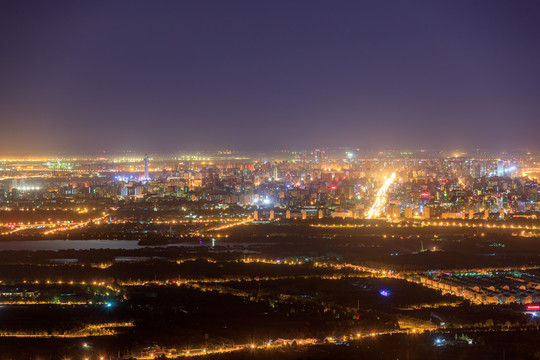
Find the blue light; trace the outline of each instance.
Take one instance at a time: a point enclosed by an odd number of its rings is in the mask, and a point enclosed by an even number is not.
[[[114,178],[118,181],[122,181],[126,183],[130,182],[129,181],[129,178],[127,176],[123,176],[119,175]]]
[[[446,340],[443,338],[439,338],[435,339],[434,345],[439,346],[445,346],[446,344]]]
[[[390,294],[391,294],[389,290],[383,289],[382,288],[379,292],[380,295],[386,297],[390,296]]]

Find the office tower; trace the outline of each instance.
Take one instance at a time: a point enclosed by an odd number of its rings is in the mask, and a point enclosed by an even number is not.
[[[498,160],[497,163],[497,176],[501,177],[504,176],[504,161],[502,160]]]
[[[144,178],[145,180],[149,180],[149,158],[148,154],[145,154],[144,159]]]
[[[480,177],[488,176],[487,175],[486,166],[485,162],[482,162],[480,165]]]
[[[315,149],[315,163],[319,163],[324,161],[325,159],[325,151],[322,149]]]

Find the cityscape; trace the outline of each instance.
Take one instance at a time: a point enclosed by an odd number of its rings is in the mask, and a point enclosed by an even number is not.
[[[0,3],[0,96],[0,359],[101,360],[170,359],[245,360],[397,360],[540,359],[540,76],[538,43],[540,4],[523,1],[436,2],[358,1],[94,1],[89,3],[24,1]]]
[[[177,155],[129,154],[108,158],[36,158],[2,159],[0,248],[2,284],[1,300],[6,321],[0,335],[10,341],[6,351],[15,351],[26,339],[39,340],[42,345],[22,354],[34,357],[53,343],[57,356],[152,359],[158,357],[219,356],[291,357],[300,352],[321,351],[331,345],[358,345],[365,356],[380,357],[361,347],[397,339],[403,344],[388,353],[427,357],[436,356],[436,352],[481,351],[502,332],[507,337],[535,337],[539,330],[540,279],[540,154],[432,153],[421,150],[364,153],[356,149],[320,149],[305,151],[277,151],[267,154],[250,155],[227,151]],[[337,351],[341,357],[353,356],[346,349]],[[420,345],[434,343],[428,351]],[[491,356],[500,350],[489,349]]]

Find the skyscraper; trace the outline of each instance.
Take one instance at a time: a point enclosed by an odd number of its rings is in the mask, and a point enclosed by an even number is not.
[[[324,161],[325,159],[325,151],[322,149],[315,149],[315,163],[319,163]]]
[[[504,176],[504,161],[502,160],[498,160],[497,163],[497,176],[500,177]]]
[[[149,174],[149,158],[148,154],[145,154],[144,159],[144,178],[145,180],[149,180],[150,179]]]
[[[272,172],[272,178],[275,180],[279,179],[278,178],[279,172],[278,174],[278,169],[277,165],[273,167]]]

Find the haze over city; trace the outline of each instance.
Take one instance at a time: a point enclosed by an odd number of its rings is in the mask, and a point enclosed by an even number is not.
[[[0,148],[4,154],[72,154],[127,151],[173,153],[180,151],[232,149],[246,151],[346,146],[380,150],[395,148],[445,150],[480,148],[499,151],[517,149],[538,150],[540,81],[538,35],[540,31],[540,3],[532,1],[454,1],[450,2],[348,1],[191,1],[163,2],[131,1],[95,1],[80,4],[69,1],[14,1],[1,4],[0,29],[4,35],[0,41],[0,117],[11,135],[3,137]]]

